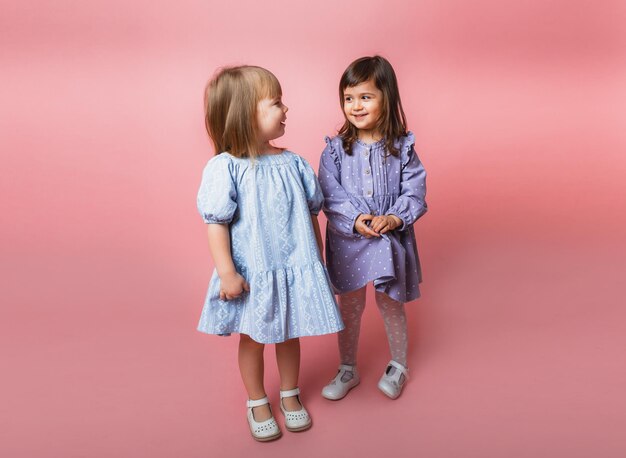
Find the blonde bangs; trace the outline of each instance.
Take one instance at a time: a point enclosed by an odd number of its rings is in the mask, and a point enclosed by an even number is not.
[[[269,98],[272,99],[282,97],[282,89],[279,82],[273,73],[272,73],[267,70],[260,67],[250,67],[255,69],[255,76],[258,78],[256,87],[257,89],[257,102],[265,98]]]

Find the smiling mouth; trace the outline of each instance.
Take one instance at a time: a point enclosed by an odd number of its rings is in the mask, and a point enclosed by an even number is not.
[[[363,113],[365,114],[353,114],[353,117],[357,119],[358,120],[363,118],[368,115],[366,114],[368,113]]]

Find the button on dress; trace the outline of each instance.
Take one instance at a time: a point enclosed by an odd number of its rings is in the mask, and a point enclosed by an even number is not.
[[[197,199],[198,209],[205,223],[218,223],[229,224],[232,256],[236,269],[250,285],[250,292],[232,300],[224,301],[219,298],[220,278],[214,270],[197,330],[211,334],[228,335],[234,332],[246,334],[259,343],[278,343],[292,338],[333,333],[343,329],[343,325],[329,280],[328,273],[320,257],[310,215],[318,213],[322,207],[323,197],[317,178],[308,163],[294,152],[286,151],[279,154],[261,156],[255,159],[237,158],[227,153],[221,153],[212,158],[205,167]]]
[[[357,290],[372,281],[377,291],[384,292],[393,299],[402,302],[407,302],[420,297],[419,284],[422,278],[413,226],[414,222],[427,211],[426,196],[426,172],[414,149],[415,138],[412,132],[394,142],[401,152],[397,157],[387,153],[383,140],[369,145],[358,141],[353,144],[351,156],[345,153],[340,137],[326,138],[327,145],[320,160],[319,179],[325,199],[323,208],[328,220],[326,235],[326,258],[328,270],[334,288],[339,294]],[[404,222],[400,228],[386,233],[379,238],[366,238],[354,230],[354,224],[359,214],[385,215],[394,214]]]

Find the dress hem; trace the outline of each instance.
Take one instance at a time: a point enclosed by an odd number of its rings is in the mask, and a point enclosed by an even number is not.
[[[197,331],[204,333],[204,334],[215,335],[222,337],[229,337],[233,334],[244,334],[249,336],[253,340],[258,343],[267,344],[273,344],[282,343],[292,339],[304,337],[312,337],[326,335],[336,333],[344,329],[344,325],[335,330],[331,330],[319,333],[312,333],[310,334],[306,333],[295,335],[288,336],[282,340],[271,339],[267,341],[258,340],[252,335],[234,329],[229,331],[223,332],[225,331],[215,332],[208,330],[202,329],[198,327]]]
[[[418,287],[415,295],[407,295],[404,300],[392,296],[384,290],[378,288],[378,286],[384,286],[387,282],[383,282],[378,285],[374,285],[375,290],[386,294],[393,299],[399,302],[406,303],[410,302],[417,299],[421,297],[421,292]],[[331,281],[334,292],[338,295],[350,293],[360,289],[366,286],[370,283],[375,282],[379,277],[375,277],[377,278],[370,279],[366,281],[358,287],[346,289],[341,290],[341,289],[336,287]],[[421,281],[418,282],[421,283]]]

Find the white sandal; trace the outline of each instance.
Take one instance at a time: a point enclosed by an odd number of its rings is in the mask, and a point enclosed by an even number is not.
[[[267,396],[257,400],[247,400],[247,418],[252,436],[255,440],[263,442],[277,439],[281,436],[281,432],[273,416],[269,419],[258,423],[254,418],[253,408],[261,406],[269,403]],[[270,408],[270,414],[271,412],[271,406]]]
[[[387,366],[385,371],[378,384],[378,388],[387,396],[392,399],[395,399],[399,397],[405,384],[409,377],[408,368],[393,360],[391,360]],[[388,375],[392,366],[395,370],[392,375]]]
[[[356,369],[356,366],[341,364],[337,374],[331,382],[323,388],[322,393],[323,397],[330,400],[339,400],[346,396],[349,391],[360,383],[360,379]],[[351,372],[353,377],[346,381],[347,382],[342,381],[343,375],[348,372]]]
[[[283,405],[283,398],[288,397],[297,396],[301,406],[302,404],[298,396],[300,393],[299,387],[291,390],[280,391],[280,408],[285,417],[285,427],[292,432],[303,431],[308,429],[312,426],[312,421],[307,411],[304,407],[297,411],[287,411]]]

